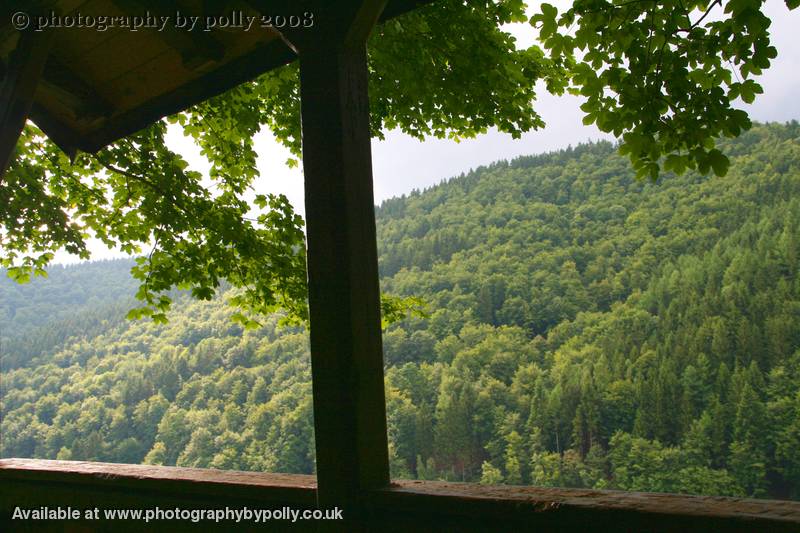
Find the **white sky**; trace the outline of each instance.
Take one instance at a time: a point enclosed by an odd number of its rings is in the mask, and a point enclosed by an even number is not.
[[[384,141],[373,140],[372,146],[375,202],[427,187],[476,167],[499,160],[551,151],[590,140],[611,137],[582,124],[581,99],[573,96],[554,97],[541,87],[535,107],[547,124],[544,129],[526,134],[516,141],[508,135],[492,131],[475,139],[457,142],[432,138],[422,142],[396,131],[388,132]],[[789,12],[782,0],[766,0],[766,12],[772,20],[771,32],[773,44],[779,50],[771,68],[759,79],[765,90],[752,105],[742,105],[756,121],[786,121],[800,118],[800,97],[796,96],[800,88],[800,9]],[[262,132],[256,138],[260,179],[253,185],[258,193],[284,193],[298,212],[304,214],[302,168],[289,169],[285,164],[289,152],[273,140],[270,132]],[[167,141],[171,148],[181,153],[194,169],[204,172],[209,167],[193,144],[182,136],[179,127],[170,131]],[[535,42],[535,30],[527,24],[515,24],[507,28],[517,38],[519,46],[525,47]],[[119,257],[121,253],[107,250],[102,244],[92,242],[93,259]],[[74,258],[60,252],[56,262],[74,262]],[[567,2],[552,2],[562,10]]]

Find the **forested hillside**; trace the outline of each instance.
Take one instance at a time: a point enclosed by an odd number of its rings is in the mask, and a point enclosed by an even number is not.
[[[762,125],[723,146],[733,163],[726,177],[666,176],[657,184],[633,181],[629,163],[605,142],[494,164],[422,192],[384,202],[377,210],[380,265],[386,293],[424,298],[429,316],[395,323],[384,334],[390,451],[394,476],[536,485],[608,488],[800,499],[800,124]],[[223,297],[210,302],[180,301],[166,325],[123,321],[135,284],[120,273],[130,263],[110,262],[65,268],[23,287],[0,281],[0,327],[2,331],[2,455],[78,459],[310,473],[314,463],[310,376],[307,337],[302,329],[278,329],[274,318],[258,331],[243,331],[229,320]]]
[[[38,279],[33,283],[19,284],[11,280],[3,272],[0,276],[0,363],[3,368],[37,365],[42,358],[46,360],[71,337],[88,338],[105,331],[113,325],[127,326],[124,319],[126,313],[135,303],[136,281],[129,275],[134,260],[85,263],[78,266],[53,266],[48,272],[47,280]]]

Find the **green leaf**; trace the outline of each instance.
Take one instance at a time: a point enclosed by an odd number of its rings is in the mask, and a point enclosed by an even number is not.
[[[716,176],[726,176],[731,161],[719,150],[715,149],[709,152],[708,156],[710,164]]]

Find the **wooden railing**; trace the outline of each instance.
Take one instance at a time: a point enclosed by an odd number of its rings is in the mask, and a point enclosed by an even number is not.
[[[572,489],[556,489],[419,481],[397,481],[389,487],[363,493],[358,517],[349,517],[348,523],[366,531],[682,531],[800,532],[800,502]],[[273,520],[266,524],[223,522],[160,521],[147,524],[135,521],[109,521],[102,518],[105,509],[216,509],[228,507],[234,509],[316,509],[316,484],[314,476],[225,471],[139,465],[21,459],[0,459],[0,531],[141,531],[157,528],[173,531],[210,530],[316,531],[322,522]],[[28,510],[45,508],[100,509],[100,520],[22,520],[12,518],[16,508]]]

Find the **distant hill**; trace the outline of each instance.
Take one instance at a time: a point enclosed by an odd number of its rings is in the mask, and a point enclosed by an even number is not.
[[[383,289],[391,294],[421,296],[428,304],[429,318],[409,318],[384,332],[387,404],[393,476],[504,483],[800,498],[800,124],[763,124],[722,146],[733,162],[727,177],[666,176],[658,183],[638,182],[610,143],[597,143],[486,166],[426,190],[387,201],[377,208],[379,259]],[[228,320],[223,296],[211,302],[178,301],[168,325],[123,320],[136,284],[125,274],[131,263],[114,261],[54,269],[49,278],[22,287],[0,280],[0,327],[2,331],[2,455],[46,457],[312,473],[314,458],[307,337],[302,329],[277,330],[273,319],[260,331],[244,332]]]
[[[8,332],[19,334],[31,329],[76,315],[75,313],[105,305],[116,303],[123,299],[132,298],[137,288],[137,283],[130,275],[130,269],[134,264],[132,260],[114,260],[89,262],[70,266],[56,265],[49,268],[47,278],[35,278],[28,284],[18,284],[4,275],[0,277],[0,326]]]
[[[56,265],[48,269],[48,278],[35,278],[29,283],[22,285],[11,280],[0,269],[0,360],[4,369],[34,363],[44,354],[49,354],[68,339],[75,336],[82,337],[95,335],[115,324],[123,323],[124,313],[133,305],[137,284],[130,274],[130,269],[134,264],[132,260],[116,260],[91,262],[70,266]]]

